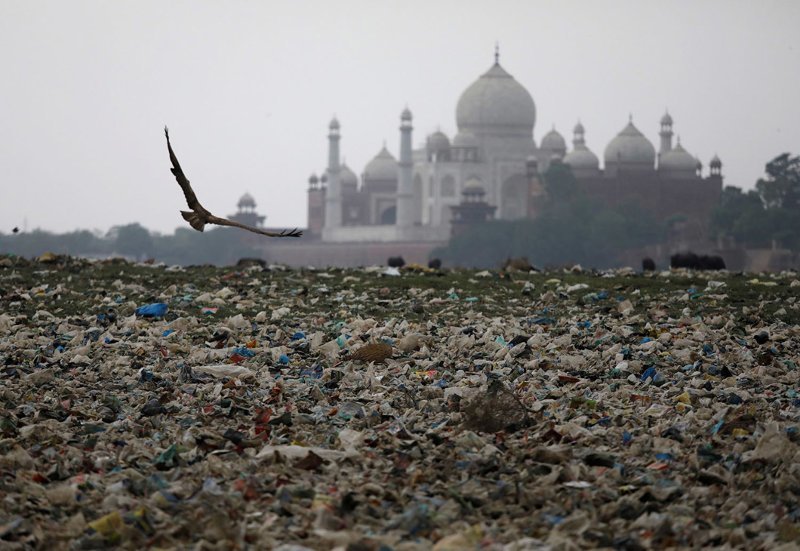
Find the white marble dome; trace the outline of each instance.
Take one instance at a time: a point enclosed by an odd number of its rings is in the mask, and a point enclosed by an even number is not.
[[[426,146],[429,152],[444,152],[450,150],[450,139],[442,132],[438,130],[429,136],[428,135]]]
[[[381,150],[366,166],[364,172],[364,176],[365,180],[397,180],[398,176],[398,164],[396,160],[388,150],[384,146]]]
[[[496,62],[489,70],[463,92],[458,102],[456,111],[457,125],[460,132],[468,131],[474,134],[515,135],[531,136],[536,118],[536,111],[533,99],[529,92]]]
[[[340,175],[339,179],[341,187],[357,187],[358,183],[358,178],[356,174],[344,163],[342,163],[340,169]]]
[[[604,160],[607,167],[610,164],[623,164],[654,167],[656,154],[655,149],[651,142],[634,126],[631,121],[607,146],[604,153]]]

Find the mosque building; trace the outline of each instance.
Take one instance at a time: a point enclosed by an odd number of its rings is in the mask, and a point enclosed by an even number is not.
[[[587,146],[585,127],[579,122],[574,126],[571,150],[555,128],[544,134],[538,147],[534,137],[536,108],[532,95],[501,66],[496,51],[494,64],[461,94],[456,107],[457,133],[451,138],[439,130],[427,136],[423,147],[412,148],[413,118],[408,107],[401,112],[399,157],[395,156],[384,146],[358,175],[340,159],[341,125],[335,117],[329,124],[327,167],[322,175],[309,178],[308,233],[328,243],[378,242],[446,242],[459,224],[459,212],[486,212],[488,217],[510,220],[535,216],[545,197],[541,177],[553,162],[569,165],[581,189],[592,199],[611,206],[630,203],[652,212],[660,221],[678,224],[692,239],[704,239],[710,213],[719,200],[722,188],[721,161],[715,156],[710,163],[710,171],[704,176],[701,162],[684,148],[679,139],[673,145],[673,120],[668,112],[661,118],[658,151],[631,120],[604,149],[602,168],[599,157]],[[484,204],[486,208],[475,210],[475,203]]]

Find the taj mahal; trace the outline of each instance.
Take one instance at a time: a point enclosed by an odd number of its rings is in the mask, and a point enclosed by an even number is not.
[[[584,126],[579,122],[574,126],[571,149],[555,128],[545,133],[538,145],[534,137],[537,110],[531,93],[500,65],[497,51],[492,66],[462,93],[456,105],[457,133],[451,138],[439,130],[427,136],[422,147],[413,147],[413,115],[406,107],[399,116],[399,155],[395,156],[384,146],[362,170],[360,177],[341,160],[342,127],[336,117],[329,123],[327,167],[322,174],[309,177],[307,234],[326,243],[445,243],[453,233],[460,204],[481,202],[490,217],[506,220],[535,217],[545,196],[541,177],[554,162],[568,165],[582,190],[593,199],[611,205],[632,202],[663,220],[673,220],[692,238],[703,238],[710,212],[718,202],[722,187],[721,162],[716,156],[710,161],[708,172],[704,174],[702,163],[673,138],[673,118],[666,112],[658,124],[659,149],[630,120],[604,149],[602,166],[599,158],[588,145]]]

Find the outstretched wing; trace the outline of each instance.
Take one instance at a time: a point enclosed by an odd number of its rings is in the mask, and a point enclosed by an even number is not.
[[[171,146],[167,126],[165,131],[170,159],[173,166],[171,170],[182,190],[191,212],[181,211],[183,218],[188,221],[193,228],[202,232],[206,223],[234,227],[270,237],[300,237],[303,233],[297,229],[278,232],[271,232],[213,215],[201,205],[182,170],[175,154]]]
[[[224,218],[218,217],[210,214],[207,218],[207,223],[238,228],[253,232],[262,235],[273,237],[301,237],[303,232],[296,228],[292,230],[285,230],[278,232],[273,232],[254,227]]]
[[[200,204],[191,186],[189,181],[183,172],[175,154],[171,146],[167,127],[165,125],[165,134],[167,142],[169,154],[172,165],[171,171],[175,177],[177,182],[183,191],[188,207],[194,211],[201,209],[205,210]]]

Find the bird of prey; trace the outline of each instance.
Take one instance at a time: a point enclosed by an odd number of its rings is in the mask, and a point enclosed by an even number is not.
[[[14,227],[12,230],[12,233],[15,234],[19,233],[19,231],[20,231],[18,227]]]
[[[181,211],[182,217],[196,230],[202,232],[206,224],[213,224],[217,225],[235,227],[259,234],[271,237],[300,237],[303,232],[297,229],[273,232],[254,227],[224,218],[218,217],[212,214],[201,205],[181,167],[171,146],[167,127],[165,127],[165,135],[167,140],[168,150],[172,166],[171,171],[183,192],[190,211]]]

